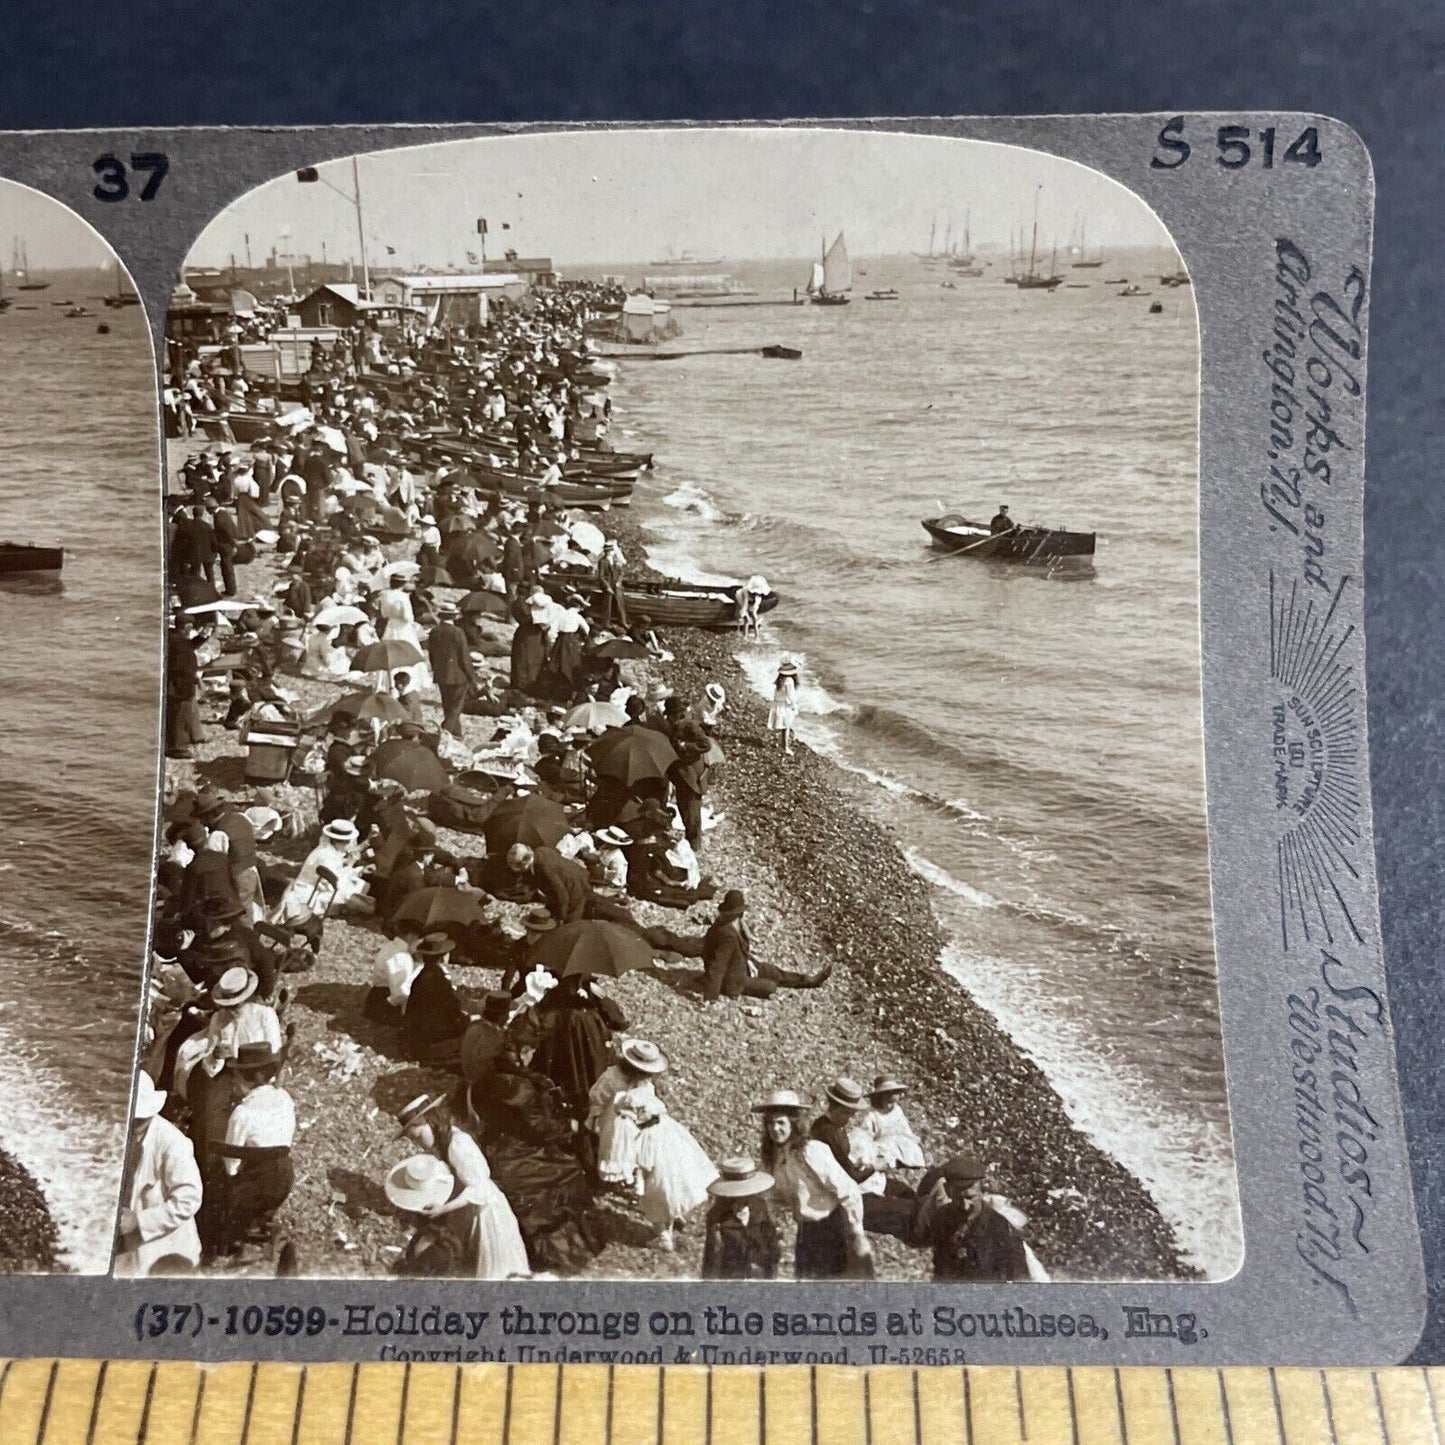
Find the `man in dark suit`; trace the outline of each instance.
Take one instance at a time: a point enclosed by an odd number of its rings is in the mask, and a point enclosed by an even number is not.
[[[178,617],[167,632],[166,666],[165,751],[167,758],[187,758],[191,757],[190,744],[200,738],[200,719],[196,701],[199,685],[200,671],[195,647]]]
[[[810,1137],[826,1144],[843,1170],[861,1185],[876,1173],[872,1168],[854,1163],[849,1154],[847,1130],[858,1113],[868,1108],[869,1100],[860,1083],[847,1077],[839,1077],[825,1088],[826,1111],[814,1120],[810,1128]],[[913,1190],[900,1180],[888,1178],[882,1195],[867,1192],[863,1196],[865,1230],[870,1232],[891,1234],[903,1239],[911,1238],[916,1202]]]
[[[461,713],[469,691],[477,686],[478,682],[466,635],[456,622],[457,612],[454,605],[438,603],[437,608],[438,621],[427,637],[427,651],[433,675],[441,694],[443,712],[442,729],[458,737],[462,736]]]
[[[985,1193],[986,1166],[975,1156],[960,1154],[925,1173],[919,1187],[920,1204],[913,1242],[932,1247],[934,1281],[1001,1282],[1030,1279],[1029,1261],[1022,1234],[988,1202]]]
[[[238,543],[236,516],[231,507],[212,505],[209,509],[216,557],[219,563],[223,594],[229,598],[236,595],[235,556]]]
[[[214,531],[200,506],[179,511],[171,546],[171,563],[178,575],[203,579],[214,587],[214,563],[216,555]]]
[[[768,998],[780,987],[806,988],[819,987],[831,975],[831,961],[812,976],[763,962],[751,964],[751,939],[743,920],[746,905],[744,893],[731,889],[722,896],[714,922],[702,939],[701,954],[704,968],[703,995],[708,1003],[722,997]],[[688,955],[687,940],[671,934],[665,946]]]

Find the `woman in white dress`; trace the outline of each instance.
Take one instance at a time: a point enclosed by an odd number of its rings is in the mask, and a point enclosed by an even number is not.
[[[335,645],[340,629],[334,626],[313,629],[306,639],[299,672],[304,676],[321,680],[338,680],[346,676],[352,669],[347,651]]]
[[[768,729],[782,733],[783,752],[790,757],[793,753],[792,740],[798,714],[797,699],[798,663],[786,657],[781,663],[775,680],[774,693],[768,719]]]
[[[495,1280],[531,1275],[531,1266],[512,1206],[492,1177],[490,1167],[477,1141],[457,1123],[444,1094],[418,1096],[405,1106],[398,1116],[401,1135],[446,1162],[464,1189],[438,1212],[447,1212],[468,1205],[477,1206],[479,1243],[476,1278]]]
[[[384,624],[383,636],[388,640],[399,639],[409,641],[425,656],[426,643],[415,617],[407,585],[388,576],[388,585],[376,594],[375,600],[378,620]],[[427,663],[423,661],[410,664],[406,667],[413,690],[425,690],[431,686],[431,674]],[[395,674],[390,678],[394,689]]]
[[[599,1143],[599,1170],[604,1178],[620,1182],[631,1179],[643,1213],[656,1231],[659,1248],[672,1251],[674,1226],[708,1199],[708,1185],[719,1176],[716,1167],[685,1126],[673,1118],[655,1091],[655,1079],[668,1068],[665,1054],[649,1041],[629,1038],[621,1046],[618,1065],[626,1074],[626,1086],[615,1092],[602,1114],[599,1137],[606,1140],[605,1150]]]
[[[374,906],[369,896],[367,881],[359,865],[362,848],[356,824],[349,819],[337,818],[324,825],[321,839],[306,859],[296,877],[287,887],[271,918],[271,922],[291,927],[341,911],[370,912]]]

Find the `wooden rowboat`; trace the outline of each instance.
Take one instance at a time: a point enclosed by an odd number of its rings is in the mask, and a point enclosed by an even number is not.
[[[15,543],[0,543],[0,574],[48,572],[58,572],[63,568],[63,550],[59,548],[47,548]]]
[[[1095,550],[1096,534],[1026,526],[1016,527],[1009,532],[993,533],[988,524],[971,521],[954,513],[932,519],[924,519],[921,524],[939,549],[959,555],[1014,564],[1050,567],[1091,567]]]
[[[687,626],[716,630],[731,629],[738,625],[738,592],[742,584],[701,585],[672,580],[660,580],[624,579],[623,592],[630,624],[645,621],[652,626]],[[570,590],[591,601],[600,587],[594,576],[559,574],[550,574],[543,583],[557,597]],[[769,612],[777,606],[779,599],[776,593],[770,592],[761,599],[759,612]]]

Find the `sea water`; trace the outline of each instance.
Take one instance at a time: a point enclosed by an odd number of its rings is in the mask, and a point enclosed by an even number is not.
[[[120,1180],[125,1118],[140,996],[158,759],[162,608],[156,406],[150,345],[139,308],[106,311],[94,319],[65,318],[48,298],[72,293],[53,282],[31,311],[9,310],[0,323],[0,539],[65,546],[62,581],[0,577],[0,636],[3,640],[4,688],[0,720],[0,1093],[0,1145],[34,1173],[47,1196],[70,1268],[90,1271],[107,1269]]]
[[[764,574],[783,600],[741,659],[753,689],[767,696],[782,653],[803,659],[800,735],[851,770],[866,805],[896,829],[912,867],[933,885],[937,915],[952,940],[942,964],[1046,1071],[1076,1123],[1150,1188],[1190,1258],[1214,1277],[1233,1272],[1242,1247],[1219,1031],[1203,775],[1198,574],[1198,332],[1191,290],[1157,285],[1178,263],[1168,251],[1117,256],[1052,293],[1017,291],[996,262],[981,278],[956,278],[911,258],[864,258],[848,307],[677,308],[680,348],[780,343],[803,350],[797,362],[731,354],[616,363],[617,447],[656,452],[658,468],[639,485],[636,504],[652,532],[654,565],[699,580]],[[919,520],[948,508],[985,523],[1004,502],[1015,520],[1098,533],[1094,573],[1077,579],[932,551]],[[806,261],[732,267],[766,297],[806,282]],[[1128,274],[1152,295],[1121,299],[1104,279]],[[866,302],[866,290],[892,286],[900,300]]]

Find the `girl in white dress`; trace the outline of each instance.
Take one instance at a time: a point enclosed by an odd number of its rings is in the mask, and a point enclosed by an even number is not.
[[[491,1176],[489,1164],[476,1140],[456,1122],[444,1095],[422,1096],[405,1105],[398,1118],[402,1136],[444,1160],[464,1189],[438,1213],[470,1205],[478,1206],[479,1251],[476,1278],[494,1280],[531,1275],[531,1266],[512,1206]]]
[[[602,1177],[624,1182],[630,1178],[640,1198],[641,1211],[656,1230],[659,1248],[672,1250],[674,1225],[708,1199],[708,1186],[719,1174],[714,1164],[684,1125],[673,1119],[656,1093],[654,1079],[668,1068],[665,1054],[647,1040],[628,1039],[621,1045],[619,1065],[628,1075],[627,1086],[615,1092],[600,1118],[599,1166]]]
[[[869,1092],[870,1108],[849,1131],[850,1158],[875,1170],[918,1169],[925,1167],[923,1149],[899,1103],[907,1090],[905,1085],[889,1077],[878,1076]]]
[[[794,660],[785,658],[780,664],[768,719],[769,730],[781,732],[785,755],[793,755],[792,739],[797,717],[797,693],[798,665]]]

